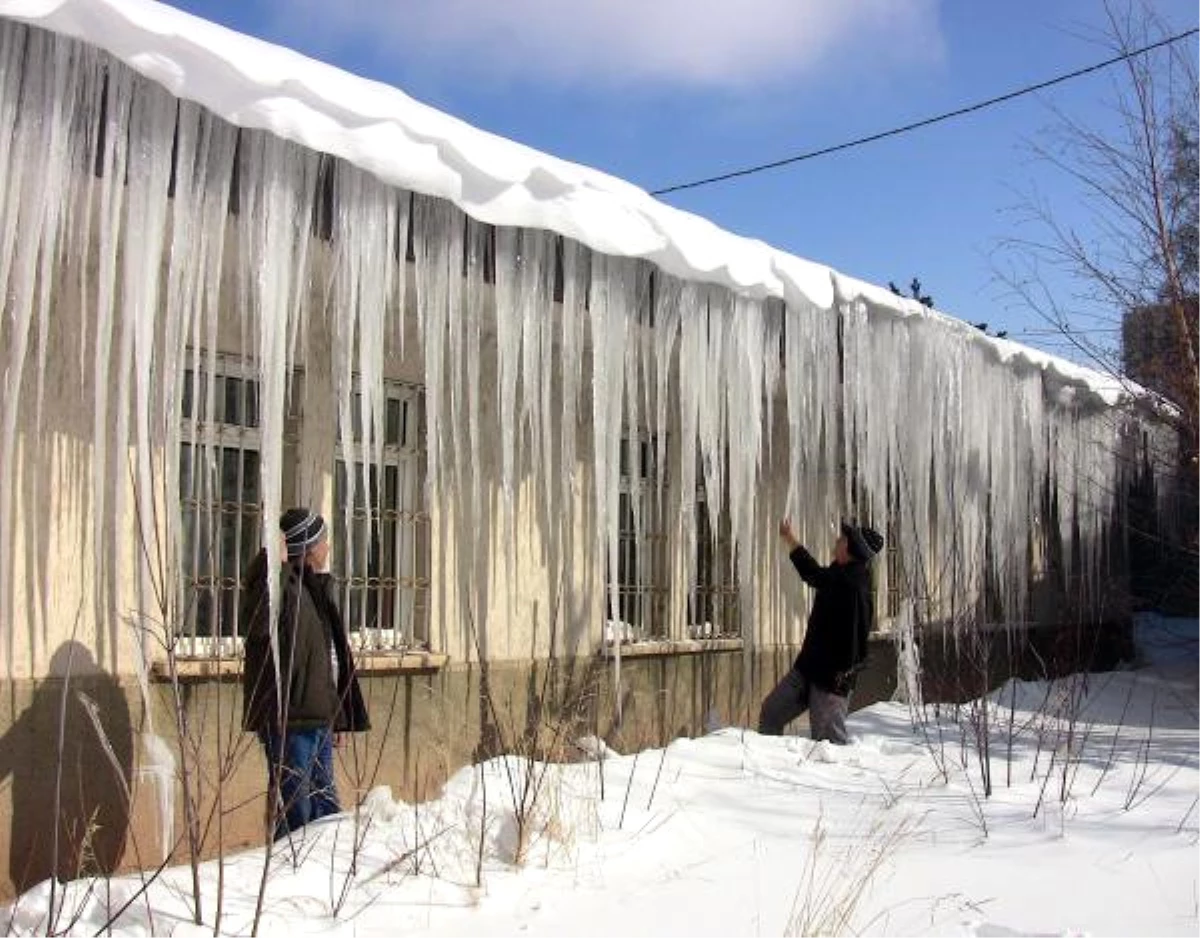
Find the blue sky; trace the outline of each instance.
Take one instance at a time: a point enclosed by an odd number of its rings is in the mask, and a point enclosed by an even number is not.
[[[176,0],[177,7],[389,84],[479,127],[654,189],[839,143],[966,105],[1108,58],[1101,0],[1011,0],[1005,3],[926,0],[742,0],[724,3],[695,0],[377,0]],[[996,278],[996,248],[1017,231],[1017,211],[1035,191],[1050,200],[1057,217],[1088,231],[1078,192],[1030,151],[1030,143],[1049,142],[1055,108],[1094,128],[1111,126],[1116,68],[929,128],[766,173],[663,197],[726,228],[875,283],[906,285],[915,274],[943,311],[1059,353],[1071,354]],[[1172,32],[1194,27],[1199,16],[1195,0],[1156,0],[1152,7]],[[1050,285],[1066,295],[1072,285],[1055,279]]]

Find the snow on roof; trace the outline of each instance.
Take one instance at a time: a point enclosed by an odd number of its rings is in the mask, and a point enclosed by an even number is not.
[[[1119,379],[1009,341],[994,339],[969,326],[884,290],[746,237],[727,232],[702,217],[669,206],[628,182],[491,134],[419,102],[395,88],[353,74],[150,0],[0,0],[0,15],[73,37],[105,50],[182,99],[192,100],[238,126],[262,129],[312,149],[342,158],[396,186],[449,200],[476,219],[491,224],[549,229],[610,255],[644,258],[682,279],[721,284],[741,293],[830,308],[836,300],[866,299],[873,307],[900,315],[932,317],[973,334],[971,338],[991,348],[999,360],[1020,367],[1040,367],[1055,381],[1091,391],[1111,405],[1127,394]]]

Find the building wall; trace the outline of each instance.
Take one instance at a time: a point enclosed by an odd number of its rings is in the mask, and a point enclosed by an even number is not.
[[[234,680],[152,684],[146,707],[138,682],[95,671],[71,677],[7,682],[0,722],[0,826],[0,901],[57,873],[63,877],[152,868],[172,849],[175,863],[189,858],[189,812],[200,831],[204,858],[263,842],[266,770],[258,741],[240,730],[241,691]],[[726,725],[755,726],[758,702],[786,667],[793,649],[781,649],[746,660],[736,652],[630,658],[623,665],[623,722],[616,723],[611,662],[597,657],[538,663],[455,664],[438,671],[362,678],[373,727],[369,733],[348,735],[337,753],[339,794],[349,809],[377,786],[389,786],[394,797],[413,804],[437,796],[442,783],[459,768],[506,751],[562,761],[585,758],[576,741],[598,735],[619,752],[631,752]],[[177,700],[190,734],[181,744],[175,720]],[[59,725],[64,713],[63,758],[59,760]],[[81,696],[97,705],[94,722]]]
[[[188,857],[189,819],[203,829],[203,856],[261,841],[266,772],[257,743],[240,729],[241,691],[236,678],[198,679],[192,661],[168,656],[164,623],[179,610],[161,588],[177,580],[167,546],[179,497],[165,468],[174,457],[165,427],[155,431],[150,517],[143,523],[133,472],[112,472],[103,520],[89,506],[98,458],[93,415],[78,403],[89,396],[77,358],[88,318],[66,290],[51,307],[41,408],[24,408],[18,430],[19,495],[12,543],[18,545],[11,601],[16,637],[0,687],[6,707],[0,717],[0,855],[7,858],[0,894],[6,898],[55,872],[61,877],[154,866],[169,850],[178,862]],[[602,735],[619,751],[629,751],[722,724],[754,725],[758,702],[792,656],[806,599],[798,587],[758,625],[762,642],[784,646],[745,657],[739,648],[696,654],[626,655],[622,663],[619,723],[611,659],[595,656],[603,644],[604,576],[595,559],[590,434],[581,426],[569,544],[548,546],[535,477],[525,463],[506,529],[497,447],[488,445],[476,470],[490,488],[488,517],[455,517],[455,504],[432,505],[432,534],[431,645],[450,662],[426,673],[367,673],[363,678],[375,729],[340,752],[340,784],[345,804],[354,804],[377,783],[406,799],[430,798],[450,773],[473,761],[519,747],[529,721],[543,723],[539,756],[578,759],[575,738]],[[329,317],[336,312],[319,306],[327,286],[319,281],[312,286],[312,308],[285,450],[284,501],[311,505],[332,517],[337,415]],[[776,550],[773,521],[764,525],[762,576],[745,589],[771,595],[791,568]],[[215,350],[224,360],[240,361],[249,345],[236,314],[220,318]],[[387,379],[422,380],[420,338],[409,328],[405,355],[387,358]],[[671,616],[679,632],[685,600],[680,557],[674,557]],[[460,549],[486,580],[460,592],[454,576]],[[482,388],[494,387],[493,339],[486,337]],[[542,684],[551,652],[568,655],[551,685]],[[236,310],[236,285],[228,275],[223,285],[223,308]],[[38,371],[28,369],[24,396],[36,401]],[[106,456],[109,464],[137,462],[132,448]],[[481,415],[494,417],[494,396],[485,391]],[[476,634],[488,635],[481,666]],[[179,713],[192,735],[179,740]],[[483,597],[483,622],[469,602]],[[491,693],[480,697],[485,670]],[[178,683],[162,679],[177,666]]]
[[[686,638],[687,516],[695,507],[677,472],[700,436],[703,460],[726,471],[734,535],[743,639],[753,648],[796,642],[807,598],[791,585],[773,533],[782,513],[794,513],[804,541],[824,555],[842,514],[864,515],[906,548],[895,555],[933,571],[917,577],[924,620],[939,620],[979,606],[990,590],[1010,601],[999,612],[1025,620],[1028,579],[1053,552],[1024,552],[1029,527],[1057,527],[1056,538],[1084,541],[1093,586],[1113,468],[1098,465],[1097,508],[1039,519],[1032,483],[1074,487],[1106,416],[1081,407],[1074,392],[1053,399],[1040,374],[1015,374],[929,317],[904,324],[861,301],[819,311],[673,280],[642,261],[606,257],[542,231],[488,228],[441,200],[392,190],[355,168],[256,131],[239,131],[89,50],[29,29],[22,68],[49,73],[56,55],[78,56],[79,73],[99,78],[58,96],[48,79],[15,102],[13,185],[40,194],[42,163],[32,158],[46,124],[70,145],[46,154],[60,188],[22,203],[10,311],[30,332],[6,351],[21,390],[4,401],[6,484],[0,504],[0,612],[9,678],[44,677],[59,644],[74,636],[114,675],[138,674],[161,653],[155,643],[183,620],[176,457],[182,439],[179,370],[213,350],[245,363],[266,390],[299,373],[299,389],[278,414],[263,396],[261,492],[248,497],[247,547],[266,514],[300,501],[332,516],[338,403],[356,366],[377,365],[386,377],[428,383],[429,622],[432,650],[458,659],[520,660],[596,649],[612,615],[603,595],[618,502],[613,496],[617,435],[652,431],[665,446],[673,478],[662,488],[664,592],[658,636]],[[928,393],[935,406],[911,414],[898,405],[899,393],[871,397],[880,373]],[[572,464],[543,458],[539,441],[554,450],[570,430],[579,437]],[[1014,397],[1012,411],[978,433],[979,415],[1002,394]],[[478,329],[480,361],[466,362],[453,337]],[[570,379],[582,388],[573,420],[558,409]],[[565,323],[576,325],[584,355],[567,360]],[[927,462],[944,475],[934,499],[924,481]],[[909,485],[916,509],[900,511],[899,483]],[[878,572],[884,593],[896,577],[890,559]],[[1002,567],[1007,581],[994,591],[987,578]],[[904,467],[908,447],[926,448]]]
[[[266,769],[258,741],[240,730],[241,694],[236,681],[155,682],[146,708],[137,683],[93,669],[70,677],[7,683],[0,720],[0,855],[0,902],[58,872],[62,877],[153,868],[172,850],[175,863],[189,859],[189,814],[203,835],[196,841],[204,859],[263,843]],[[336,756],[341,801],[349,810],[376,787],[387,786],[394,798],[414,806],[436,797],[447,778],[461,768],[505,752],[570,763],[587,758],[578,742],[595,735],[619,753],[638,752],[723,728],[755,728],[760,701],[789,666],[796,648],[774,648],[747,657],[736,651],[627,657],[622,664],[621,718],[615,714],[613,659],[598,656],[533,663],[455,664],[417,674],[364,676],[362,684],[374,725],[369,733],[347,735]],[[1115,667],[1133,655],[1127,623],[1116,621],[1080,629],[1045,628],[1026,634],[996,629],[974,637],[933,630],[918,636],[925,703],[970,701],[1014,675],[1027,679]],[[876,636],[851,704],[856,710],[897,693],[896,654],[890,637]],[[184,714],[190,735],[181,743],[174,716]],[[788,732],[807,733],[803,717]],[[652,753],[644,771],[656,771],[656,754]],[[465,826],[449,835],[470,838]],[[87,650],[73,650],[86,663]],[[498,804],[511,796],[497,791]]]
[[[166,659],[164,626],[185,614],[174,590],[185,561],[172,551],[181,509],[170,464],[176,460],[181,422],[167,412],[165,376],[159,374],[154,388],[150,490],[144,493],[136,475],[139,447],[98,455],[93,417],[79,402],[92,394],[78,365],[80,345],[87,356],[87,317],[73,292],[64,291],[51,306],[41,407],[23,407],[17,429],[19,483],[15,524],[10,534],[16,560],[10,595],[14,640],[6,672],[14,679],[28,679],[54,673],[50,660],[66,640],[80,641],[106,670],[123,677],[137,676],[145,665]],[[470,517],[452,496],[425,499],[430,516],[430,625],[433,650],[458,661],[478,659],[482,641],[491,660],[527,660],[555,653],[590,654],[600,646],[604,635],[606,542],[597,542],[592,441],[585,394],[568,506],[572,524],[563,543],[554,543],[539,478],[527,451],[518,461],[517,485],[510,500],[501,487],[500,450],[489,438],[471,470],[482,486],[486,514]],[[328,262],[321,259],[309,291],[309,309],[283,447],[283,505],[304,504],[334,518],[333,477],[338,425],[336,383],[328,283],[319,275]],[[755,646],[795,642],[807,600],[803,591],[783,588],[788,568],[777,552],[775,507],[782,511],[787,473],[785,447],[776,446],[764,464],[758,492],[762,515],[746,551],[753,554],[752,575],[738,586],[745,604],[764,613],[745,620]],[[687,589],[682,513],[695,505],[679,491],[676,401],[671,401],[664,500],[668,600],[665,633],[684,638]],[[238,311],[238,286],[226,271],[214,351],[221,361],[254,368],[255,349]],[[414,307],[404,317],[404,353],[387,354],[385,380],[421,383],[425,375]],[[479,418],[484,433],[495,432],[495,334],[484,333]],[[107,480],[104,520],[97,520],[91,501],[97,473]],[[39,371],[26,369],[24,398],[37,401]],[[837,535],[832,529],[815,533],[814,551],[823,555]],[[194,369],[207,362],[209,350],[196,347],[186,359]],[[772,434],[787,434],[779,402]],[[244,535],[258,539],[257,518],[251,518]],[[328,251],[322,241],[310,250]]]

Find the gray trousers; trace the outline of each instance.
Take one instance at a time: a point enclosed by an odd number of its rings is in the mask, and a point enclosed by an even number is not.
[[[825,740],[838,745],[849,744],[849,738],[845,723],[848,711],[849,698],[830,693],[813,686],[803,674],[793,668],[788,671],[764,700],[760,708],[759,733],[765,735],[782,735],[785,725],[809,710],[810,733],[813,740]]]

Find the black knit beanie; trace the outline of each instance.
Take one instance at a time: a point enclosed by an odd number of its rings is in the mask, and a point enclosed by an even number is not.
[[[854,558],[864,562],[870,561],[884,547],[884,538],[875,530],[868,526],[859,527],[848,523],[842,523],[841,530],[848,540],[849,552]]]

